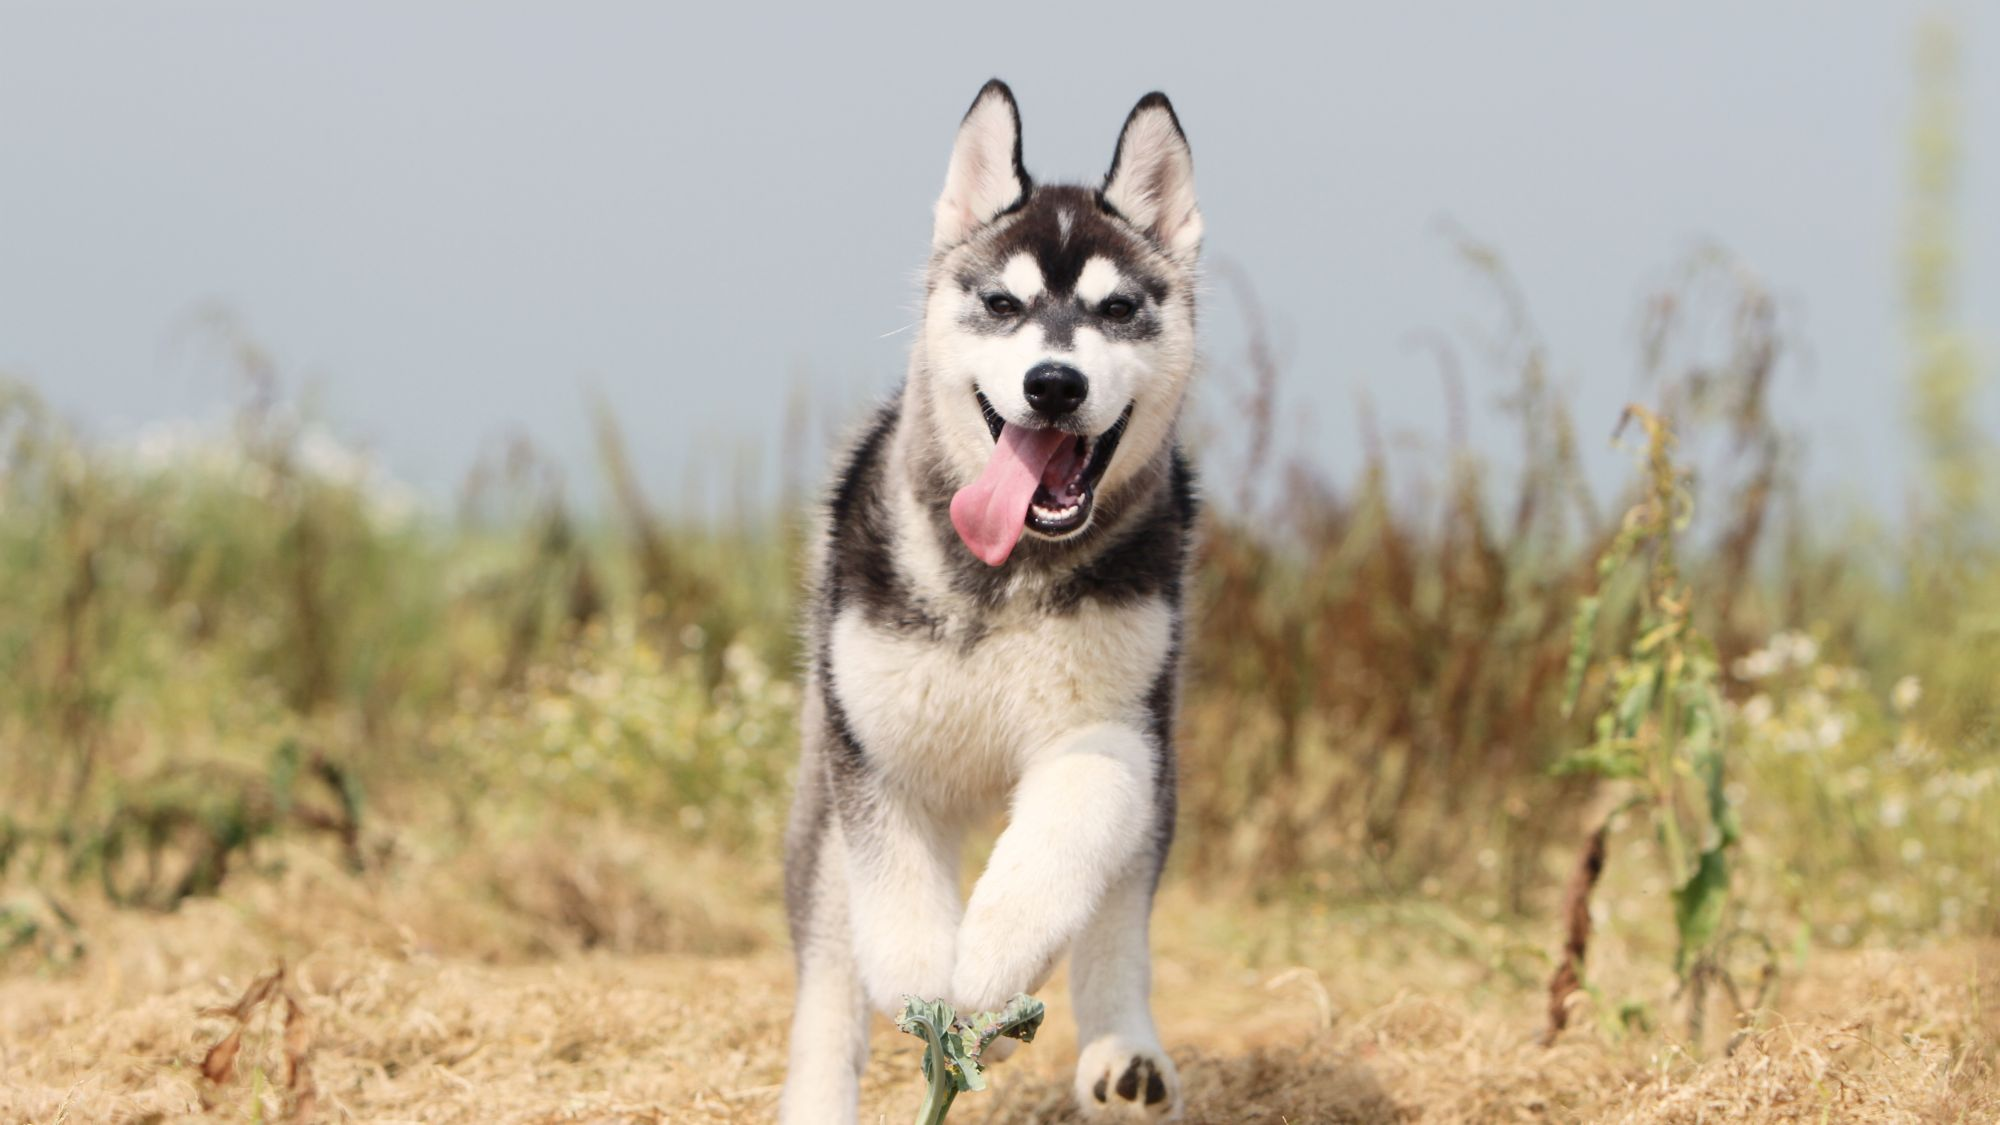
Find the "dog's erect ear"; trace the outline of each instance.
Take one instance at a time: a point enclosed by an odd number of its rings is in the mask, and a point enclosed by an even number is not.
[[[1021,164],[1021,134],[1018,108],[1009,87],[997,78],[989,81],[981,90],[960,125],[942,193],[935,207],[933,248],[938,251],[960,243],[985,224],[1022,202],[1031,190],[1031,181]]]
[[[1203,227],[1194,192],[1191,151],[1167,96],[1153,91],[1139,101],[1126,120],[1102,192],[1105,202],[1177,259],[1193,262],[1199,248]]]

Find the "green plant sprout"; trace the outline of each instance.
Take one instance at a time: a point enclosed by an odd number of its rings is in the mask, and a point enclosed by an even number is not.
[[[1636,421],[1646,433],[1646,492],[1628,512],[1616,537],[1598,561],[1599,582],[1605,583],[1636,562],[1645,582],[1636,634],[1627,651],[1611,659],[1606,670],[1608,697],[1594,724],[1595,741],[1558,761],[1557,773],[1589,773],[1631,788],[1593,836],[1573,882],[1569,948],[1552,984],[1550,1041],[1562,1028],[1562,992],[1581,983],[1581,963],[1588,943],[1588,897],[1604,862],[1605,836],[1613,821],[1626,811],[1643,811],[1656,832],[1671,882],[1676,936],[1674,970],[1689,1004],[1690,1037],[1699,1040],[1705,990],[1717,980],[1738,1000],[1739,1011],[1761,1006],[1770,985],[1769,963],[1756,1001],[1745,1006],[1723,965],[1723,953],[1740,938],[1765,945],[1757,936],[1722,930],[1730,884],[1730,855],[1741,837],[1737,814],[1725,795],[1723,706],[1715,647],[1693,624],[1693,593],[1678,569],[1675,541],[1691,520],[1693,504],[1686,471],[1673,461],[1673,434],[1665,421],[1634,405],[1621,421]],[[1575,618],[1564,702],[1565,714],[1574,710],[1591,660],[1601,598],[1593,594],[1580,601]]]
[[[961,1019],[950,1005],[940,1000],[927,1001],[906,995],[904,1008],[897,1020],[898,1029],[923,1039],[927,1047],[921,1067],[928,1086],[916,1125],[940,1125],[958,1092],[986,1089],[986,1082],[980,1062],[983,1052],[996,1038],[1005,1037],[1031,1042],[1045,1015],[1044,1003],[1026,994],[1018,994],[1002,1009]]]

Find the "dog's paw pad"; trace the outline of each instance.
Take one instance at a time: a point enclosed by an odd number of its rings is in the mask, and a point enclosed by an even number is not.
[[[1093,1088],[1093,1095],[1098,1102],[1107,1103],[1112,1094],[1124,1102],[1139,1102],[1143,1088],[1143,1104],[1150,1106],[1162,1104],[1168,1097],[1165,1083],[1156,1065],[1149,1059],[1133,1055],[1111,1091],[1107,1092],[1110,1076],[1108,1072],[1099,1076]]]
[[[1085,1110],[1118,1117],[1157,1120],[1167,1119],[1178,1110],[1178,1080],[1171,1062],[1155,1051],[1139,1048],[1116,1052],[1107,1057],[1096,1051],[1102,1061],[1092,1061],[1078,1076]]]

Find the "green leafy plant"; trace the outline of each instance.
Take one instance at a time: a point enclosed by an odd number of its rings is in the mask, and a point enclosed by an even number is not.
[[[993,1040],[1004,1037],[1031,1042],[1045,1015],[1043,1003],[1025,994],[1018,994],[1003,1009],[962,1018],[945,1002],[908,996],[896,1024],[900,1030],[923,1039],[927,1047],[921,1067],[928,1086],[916,1125],[939,1125],[958,1093],[987,1088],[980,1059]]]
[[[1607,832],[1622,813],[1641,812],[1657,836],[1672,890],[1676,939],[1674,970],[1689,1001],[1690,1035],[1698,1037],[1706,986],[1719,979],[1733,994],[1736,986],[1722,967],[1722,955],[1737,939],[1722,933],[1731,880],[1730,858],[1740,838],[1739,820],[1725,793],[1724,699],[1718,686],[1720,668],[1714,647],[1693,622],[1693,593],[1679,571],[1675,543],[1690,521],[1693,505],[1687,474],[1673,459],[1674,435],[1666,421],[1634,405],[1620,423],[1636,421],[1647,435],[1645,490],[1598,561],[1599,591],[1581,599],[1574,618],[1564,709],[1572,713],[1593,660],[1603,588],[1636,565],[1644,587],[1632,642],[1605,669],[1604,703],[1594,722],[1592,742],[1560,759],[1556,772],[1594,774],[1631,790],[1592,835],[1571,887],[1565,955],[1551,984],[1550,1038],[1561,1029],[1566,995],[1580,984],[1589,931],[1587,900],[1603,865]]]

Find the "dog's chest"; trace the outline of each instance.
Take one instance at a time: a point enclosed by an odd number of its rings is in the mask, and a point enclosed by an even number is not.
[[[1005,790],[1018,774],[1023,759],[1067,731],[1099,722],[1125,722],[1144,729],[1148,696],[1170,655],[1173,612],[1161,601],[1114,607],[1088,604],[1071,613],[1004,616],[988,621],[973,635],[947,627],[941,636],[873,625],[856,609],[835,620],[830,639],[830,685],[870,763],[891,779],[947,799],[981,799]]]

